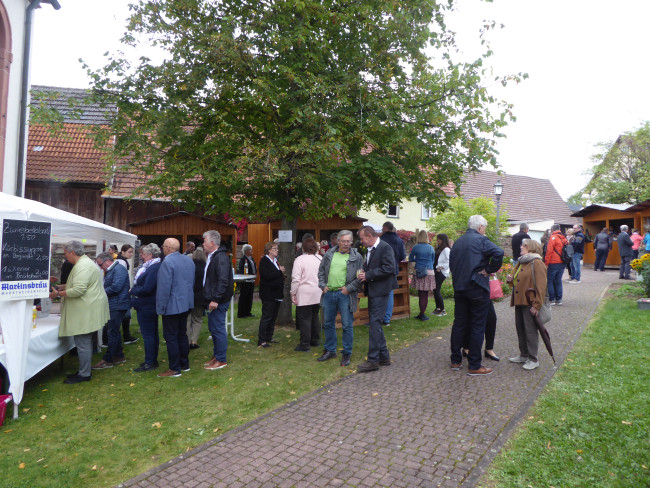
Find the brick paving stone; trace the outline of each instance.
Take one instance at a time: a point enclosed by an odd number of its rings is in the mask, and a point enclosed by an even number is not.
[[[498,320],[495,350],[503,360],[487,364],[495,373],[486,377],[468,377],[466,361],[457,373],[449,369],[449,328],[435,332],[428,338],[392,355],[394,365],[366,375],[353,374],[316,393],[307,395],[288,406],[242,427],[120,485],[124,487],[204,487],[239,486],[250,488],[265,486],[354,486],[358,488],[381,486],[413,486],[451,488],[475,486],[481,474],[498,452],[556,370],[540,341],[540,368],[529,372],[506,359],[518,353],[513,312],[507,300],[495,304]],[[553,320],[547,324],[559,368],[594,311],[604,291],[618,276],[614,273],[597,273],[585,268],[581,287],[564,286],[564,306],[553,308]],[[319,426],[313,426],[313,418],[319,418]],[[359,328],[356,333],[367,334],[366,330]]]

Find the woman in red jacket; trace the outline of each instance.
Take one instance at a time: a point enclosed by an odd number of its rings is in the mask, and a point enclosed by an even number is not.
[[[564,271],[566,267],[562,260],[562,250],[564,246],[568,244],[566,237],[561,233],[559,224],[554,224],[551,228],[551,235],[548,241],[544,261],[547,267],[548,292],[549,300],[551,305],[562,305],[562,297],[563,293],[562,278]]]

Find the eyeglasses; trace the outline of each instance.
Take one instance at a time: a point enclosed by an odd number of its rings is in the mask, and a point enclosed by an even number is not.
[[[339,240],[337,241],[341,244],[351,244],[352,242],[352,240]]]

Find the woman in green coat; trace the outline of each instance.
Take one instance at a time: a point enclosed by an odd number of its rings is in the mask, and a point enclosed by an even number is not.
[[[101,329],[106,323],[110,317],[107,297],[103,285],[102,274],[93,261],[84,254],[84,248],[82,243],[78,241],[70,241],[64,245],[64,256],[73,266],[66,284],[61,286],[50,294],[50,298],[63,297],[59,333],[59,337],[72,336],[76,345],[79,359],[79,371],[66,379],[63,383],[72,384],[90,380],[91,376],[92,346],[92,334]]]

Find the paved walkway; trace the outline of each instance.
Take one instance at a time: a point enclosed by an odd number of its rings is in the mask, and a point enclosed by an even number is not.
[[[450,371],[449,350],[450,329],[446,329],[417,344],[393,354],[393,365],[368,374],[354,374],[245,425],[119,486],[129,487],[300,487],[323,486],[361,487],[469,487],[475,484],[556,370],[540,341],[540,368],[529,372],[507,361],[507,357],[518,353],[513,313],[507,300],[496,305],[498,324],[495,351],[503,358],[498,364],[488,360],[495,373],[486,377],[468,377],[466,362],[460,372]],[[559,367],[596,309],[602,294],[611,282],[618,281],[618,273],[613,271],[603,273],[585,269],[582,284],[564,284],[564,307],[555,307],[549,329]]]

